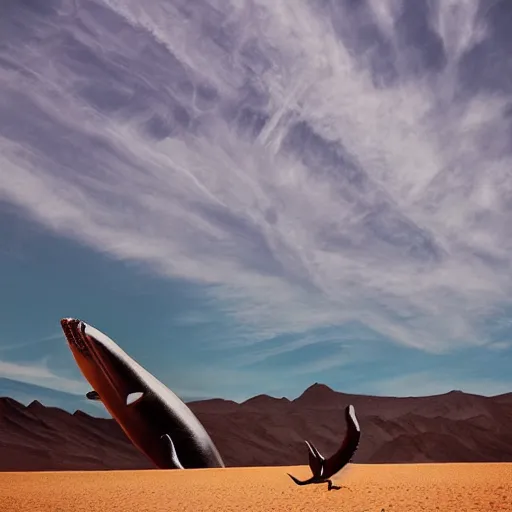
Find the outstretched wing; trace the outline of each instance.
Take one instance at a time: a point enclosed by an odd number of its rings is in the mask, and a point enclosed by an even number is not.
[[[325,459],[316,448],[314,445],[306,440],[305,442],[308,448],[309,452],[309,465],[312,472],[313,476],[317,477],[321,477],[323,473],[323,466]]]
[[[350,462],[358,447],[361,435],[360,427],[356,416],[354,407],[350,405],[345,408],[345,415],[347,427],[347,431],[341,447],[330,457],[326,459],[323,465],[324,470],[323,473],[322,478],[327,479],[337,473]]]

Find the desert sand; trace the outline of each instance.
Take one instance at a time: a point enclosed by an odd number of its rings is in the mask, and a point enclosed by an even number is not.
[[[0,511],[55,512],[80,511],[94,512],[135,511],[168,512],[172,511],[209,512],[226,511],[309,511],[402,512],[437,511],[447,512],[512,510],[512,464],[472,464],[457,464],[351,465],[334,480],[342,489],[329,491],[326,484],[297,487],[285,473],[289,471],[300,477],[309,476],[309,467],[236,468],[177,471],[128,471],[0,473]]]

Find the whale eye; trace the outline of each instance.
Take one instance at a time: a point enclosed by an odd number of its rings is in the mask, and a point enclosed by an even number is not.
[[[130,405],[136,402],[142,398],[144,394],[143,392],[135,392],[129,394],[126,399],[126,405]]]

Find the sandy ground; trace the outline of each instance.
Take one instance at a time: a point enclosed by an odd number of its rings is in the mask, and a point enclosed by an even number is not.
[[[185,511],[189,512],[298,511],[416,512],[425,511],[458,512],[503,510],[512,511],[512,464],[413,464],[407,465],[352,465],[334,480],[342,489],[327,491],[327,484],[298,487],[286,476],[287,471],[300,477],[309,476],[309,467],[244,468],[171,471],[46,472],[42,473],[0,473],[0,511],[61,512],[67,511],[108,512],[150,511],[155,512]]]

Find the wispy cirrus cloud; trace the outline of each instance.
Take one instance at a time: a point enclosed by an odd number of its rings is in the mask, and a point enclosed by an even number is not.
[[[505,380],[494,379],[490,378],[478,378],[469,379],[448,373],[439,372],[425,371],[393,377],[379,382],[372,383],[371,388],[366,391],[370,393],[383,396],[428,396],[432,395],[443,394],[450,390],[459,390],[470,393],[487,396],[493,396],[510,392],[510,383]]]
[[[31,340],[14,343],[10,344],[4,343],[0,345],[0,352],[5,352],[15,350],[25,349],[26,348],[48,343],[54,343],[63,339],[63,335],[60,333],[56,333],[51,335]]]
[[[46,360],[36,362],[22,363],[4,361],[0,361],[0,376],[7,378],[56,390],[65,390],[70,393],[79,394],[89,391],[89,386],[85,380],[77,380],[64,377],[53,371],[48,365]]]
[[[24,208],[31,217],[58,232],[118,258],[142,261],[161,274],[210,285],[206,293],[243,327],[253,342],[289,333],[302,335],[324,326],[346,326],[356,321],[394,343],[435,353],[466,345],[485,345],[493,341],[487,323],[506,309],[512,289],[510,219],[510,91],[499,87],[475,87],[488,44],[495,36],[498,4],[484,10],[474,1],[402,2],[398,1],[324,2],[257,0],[245,2],[214,2],[81,0],[58,4],[48,2],[43,10],[11,6],[2,18],[0,36],[8,45],[0,61],[0,197]],[[308,345],[307,336],[292,345],[274,346],[264,358]]]

